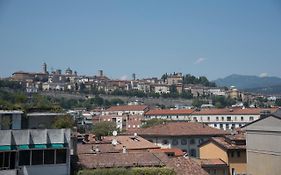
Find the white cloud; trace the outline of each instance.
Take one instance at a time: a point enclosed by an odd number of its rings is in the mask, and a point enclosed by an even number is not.
[[[206,60],[206,58],[200,57],[193,63],[196,64],[200,64]]]
[[[128,80],[128,75],[124,75],[120,77],[120,80]]]
[[[268,77],[268,73],[264,72],[265,73],[262,73],[258,76],[260,77],[264,78],[262,77]]]

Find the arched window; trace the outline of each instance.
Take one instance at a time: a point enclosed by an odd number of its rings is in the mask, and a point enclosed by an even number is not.
[[[178,145],[178,140],[177,139],[173,139],[172,141],[172,145]]]
[[[169,144],[168,140],[164,139],[162,142],[162,144],[166,145]]]
[[[185,139],[181,139],[181,145],[186,145],[187,144],[187,140]]]

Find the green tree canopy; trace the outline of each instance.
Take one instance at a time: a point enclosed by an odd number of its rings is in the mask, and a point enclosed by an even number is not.
[[[52,125],[52,127],[57,129],[66,128],[73,128],[74,124],[74,121],[72,117],[67,115],[63,116],[60,116],[56,117]]]
[[[94,124],[92,132],[93,132],[94,135],[95,133],[96,139],[101,140],[101,137],[104,136],[112,135],[112,133],[115,129],[116,131],[116,124],[112,122],[103,121],[95,124]]]

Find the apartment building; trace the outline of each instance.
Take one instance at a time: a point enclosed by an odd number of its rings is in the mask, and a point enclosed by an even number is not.
[[[137,131],[138,135],[139,135],[153,143],[158,146],[162,148],[178,148],[187,153],[192,157],[199,157],[199,152],[198,145],[212,137],[221,136],[228,134],[225,131],[209,127],[204,124],[191,122],[167,122],[162,124],[153,126],[148,128],[143,128]]]
[[[266,109],[260,108],[226,108],[222,109],[207,109],[195,110],[189,109],[167,110],[168,109],[160,110],[150,110],[144,114],[145,120],[156,118],[168,120],[183,121],[187,121],[198,122],[203,123],[215,128],[226,130],[233,129],[244,126],[246,124],[254,121],[260,118],[261,113],[270,113],[275,112],[278,108],[270,108]]]
[[[70,175],[70,129],[29,129],[27,130],[0,130],[0,174],[3,175],[47,175],[51,174],[54,175]]]
[[[281,142],[281,112],[277,110],[277,112],[268,116],[263,117],[247,125],[243,128],[246,132],[247,150],[247,175],[263,175],[267,174],[274,175],[279,175],[281,171],[281,146],[280,148]]]
[[[209,173],[213,175],[246,175],[247,170],[246,149],[246,139],[244,133],[240,132],[240,133],[233,135],[227,135],[223,137],[220,137],[212,138],[205,142],[200,144],[199,147],[200,155],[200,159],[205,160],[215,160],[215,159],[223,161],[228,167],[227,171],[222,171],[226,169],[209,169]]]
[[[145,105],[122,105],[118,106],[113,106],[104,111],[102,111],[102,115],[120,115],[118,116],[127,115],[142,115],[149,110],[149,106]]]

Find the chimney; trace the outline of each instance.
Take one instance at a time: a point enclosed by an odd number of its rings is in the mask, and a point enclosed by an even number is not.
[[[123,146],[123,151],[122,151],[124,154],[128,152],[127,151],[126,146]]]

